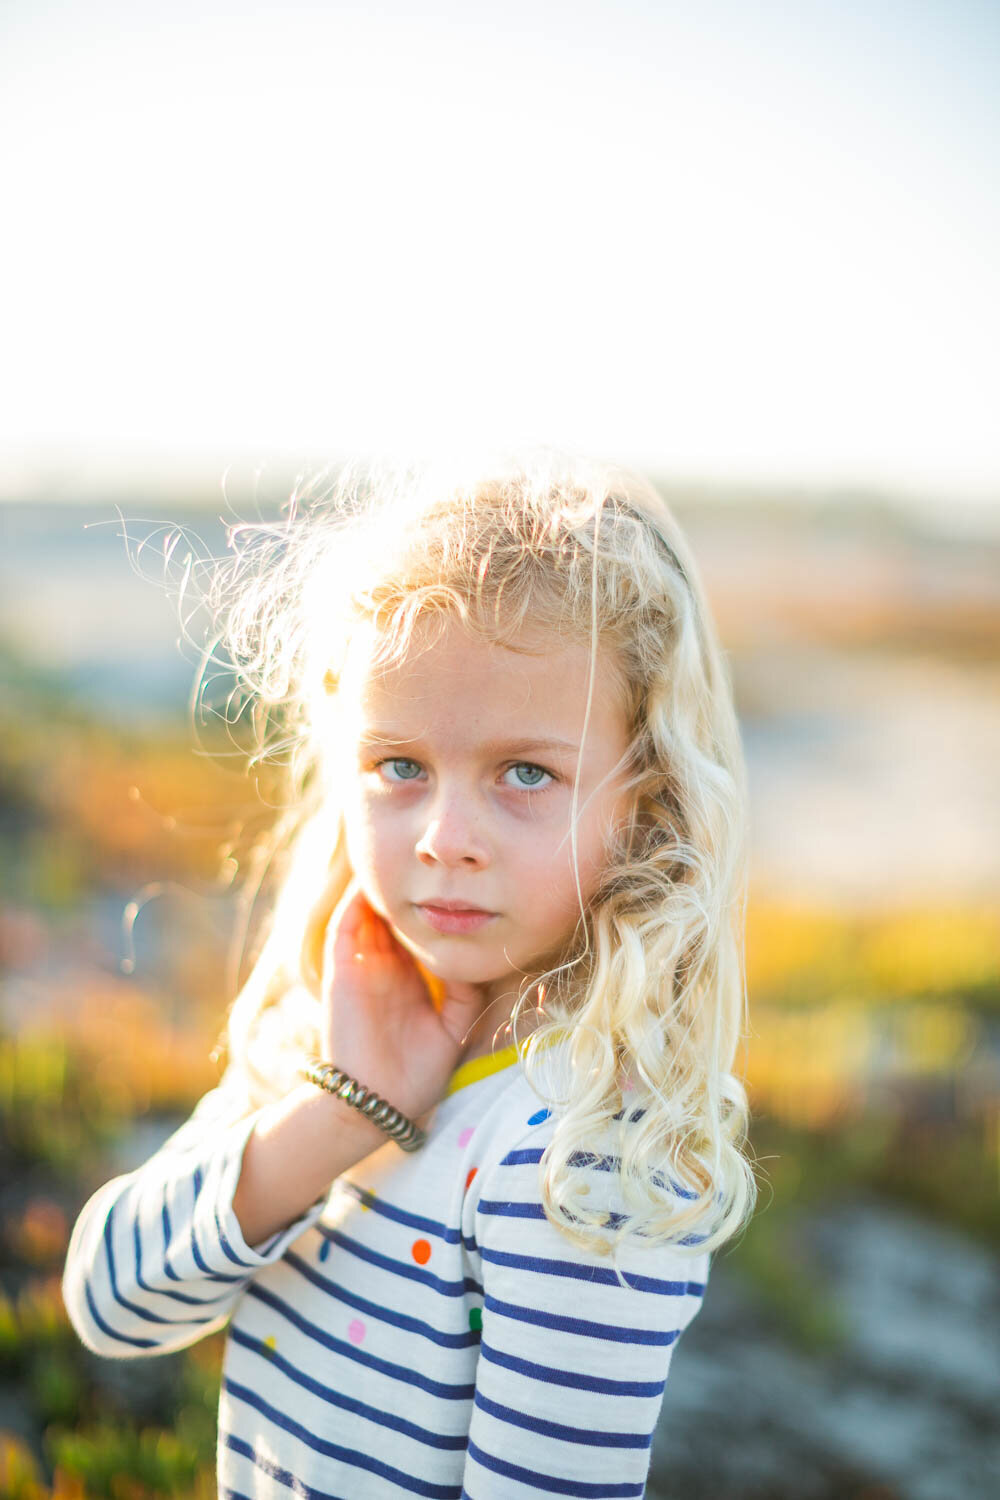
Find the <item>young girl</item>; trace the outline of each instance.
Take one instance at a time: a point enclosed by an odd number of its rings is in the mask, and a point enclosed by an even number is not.
[[[547,456],[456,481],[343,473],[331,495],[287,508],[281,526],[233,537],[228,646],[266,732],[291,751],[296,823],[263,949],[229,1014],[225,1076],[146,1165],[105,1185],[82,1209],[67,1256],[64,1299],[80,1339],[99,1354],[126,1359],[180,1349],[229,1322],[219,1411],[218,1484],[225,1496],[380,1497],[414,1495],[454,1500],[642,1496],[673,1348],[701,1306],[712,1252],[744,1227],[755,1202],[745,1091],[732,1070],[745,1019],[742,965],[745,781],[730,684],[696,571],[671,513],[650,485],[624,474]]]

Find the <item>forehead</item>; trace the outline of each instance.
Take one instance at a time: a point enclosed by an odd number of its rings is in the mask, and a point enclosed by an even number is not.
[[[588,644],[527,628],[503,643],[484,638],[456,619],[433,625],[419,621],[402,659],[387,664],[372,661],[378,638],[369,626],[351,642],[341,682],[345,708],[360,731],[392,731],[415,736],[440,732],[454,745],[533,733],[580,743],[586,709],[591,655]],[[589,732],[624,734],[624,693],[619,661],[607,647],[598,647]]]

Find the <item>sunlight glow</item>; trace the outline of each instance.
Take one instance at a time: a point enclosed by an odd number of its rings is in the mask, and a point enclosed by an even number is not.
[[[430,447],[443,442],[558,441],[657,467],[720,478],[850,481],[1000,497],[995,351],[1000,344],[1000,207],[996,180],[998,12],[969,3],[914,6],[904,25],[856,5],[770,6],[759,16],[732,4],[685,7],[449,4],[433,9],[337,4],[61,7],[21,0],[6,10],[0,191],[19,230],[5,245],[7,297],[0,389],[13,466],[74,455],[136,463],[152,453],[243,455]]]

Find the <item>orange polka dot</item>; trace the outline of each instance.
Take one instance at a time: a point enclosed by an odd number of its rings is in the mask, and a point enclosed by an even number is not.
[[[411,1253],[414,1259],[417,1263],[422,1265],[427,1263],[431,1255],[431,1244],[425,1239],[418,1239],[413,1244],[411,1248]]]
[[[471,1184],[477,1173],[477,1168],[474,1167],[468,1172],[465,1184],[465,1189],[467,1192]]]

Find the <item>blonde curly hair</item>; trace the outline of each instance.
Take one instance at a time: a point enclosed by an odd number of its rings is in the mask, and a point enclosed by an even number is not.
[[[323,930],[351,877],[335,780],[324,776],[323,744],[337,716],[340,675],[354,629],[373,624],[380,661],[402,660],[417,621],[458,619],[490,641],[510,640],[524,625],[542,625],[589,646],[592,690],[598,647],[611,647],[625,680],[630,739],[626,784],[632,815],[616,836],[613,858],[579,919],[565,962],[525,982],[509,1019],[515,1039],[531,993],[545,997],[518,1049],[525,1073],[558,1117],[540,1168],[543,1206],[551,1222],[581,1246],[606,1254],[632,1236],[701,1253],[717,1249],[745,1226],[756,1203],[756,1181],[745,1151],[749,1119],[746,1091],[732,1069],[747,1027],[742,936],[746,895],[746,777],[729,675],[692,557],[670,509],[650,483],[630,473],[546,451],[465,473],[352,465],[292,496],[279,521],[230,528],[231,556],[216,568],[210,594],[226,659],[236,672],[241,715],[249,704],[255,736],[252,762],[280,761],[288,781],[287,812],[276,827],[271,850],[280,874],[263,944],[229,1012],[225,1032],[230,1074],[242,1080],[245,1108],[253,1109],[293,1088],[303,1054],[317,1049]],[[596,1161],[614,1168],[619,1213],[588,1210],[584,1168]],[[545,1052],[561,1037],[568,1062],[557,1100],[543,1085]],[[573,855],[576,860],[577,786],[573,803]]]

